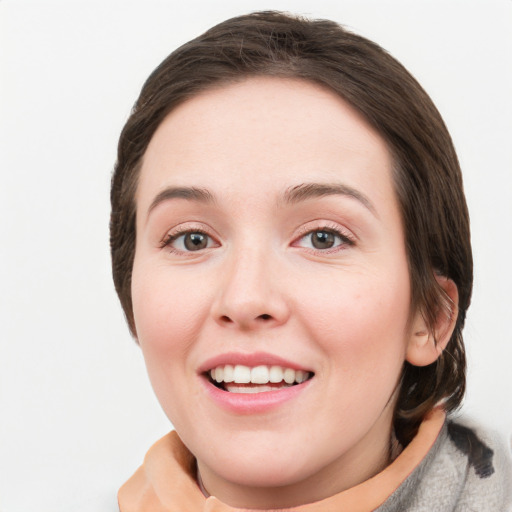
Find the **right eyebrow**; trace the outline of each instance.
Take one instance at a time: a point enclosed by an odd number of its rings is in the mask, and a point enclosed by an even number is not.
[[[335,195],[347,196],[357,200],[361,204],[371,212],[374,216],[378,217],[377,210],[369,198],[360,191],[347,185],[340,183],[302,183],[287,190],[284,195],[284,201],[288,203],[295,203],[314,198]]]
[[[147,216],[161,203],[172,199],[179,198],[202,203],[214,203],[214,197],[211,192],[206,189],[194,187],[167,187],[156,195],[148,209]]]

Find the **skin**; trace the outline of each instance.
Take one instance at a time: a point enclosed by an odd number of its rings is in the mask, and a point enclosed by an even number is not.
[[[275,78],[255,78],[204,92],[173,110],[158,128],[144,156],[137,194],[137,240],[132,282],[134,316],[138,338],[156,396],[183,441],[196,457],[206,490],[231,506],[256,508],[287,507],[315,501],[352,487],[376,474],[389,463],[389,442],[397,386],[405,358],[429,364],[440,351],[428,342],[421,315],[410,310],[410,284],[402,223],[392,181],[392,158],[383,140],[354,109],[332,92],[305,81]],[[310,383],[297,397],[261,414],[237,414],[219,407],[206,392],[198,369],[207,359],[228,352],[247,354],[266,351],[315,372]],[[338,193],[287,201],[282,198],[294,187],[307,183],[341,184],[353,194]],[[212,200],[177,197],[164,199],[151,209],[156,197],[168,187],[194,187],[207,190]],[[199,231],[208,235],[206,248],[188,252],[182,233]],[[312,246],[312,231],[340,232],[330,250]]]

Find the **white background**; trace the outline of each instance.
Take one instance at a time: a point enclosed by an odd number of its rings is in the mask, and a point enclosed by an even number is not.
[[[1,512],[116,511],[116,488],[138,467],[147,448],[170,428],[152,393],[139,351],[129,335],[111,282],[108,246],[109,182],[119,133],[146,76],[173,49],[223,19],[254,10],[279,9],[334,19],[379,43],[405,64],[436,102],[452,134],[462,164],[471,216],[475,262],[475,290],[466,330],[470,370],[466,410],[509,437],[512,432],[512,280],[511,263],[512,241],[512,0],[385,1],[303,0],[172,1],[74,2],[2,0],[0,4],[0,504]]]

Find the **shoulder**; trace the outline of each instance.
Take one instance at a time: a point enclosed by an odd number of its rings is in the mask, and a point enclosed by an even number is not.
[[[412,512],[512,512],[512,467],[510,446],[491,431],[465,418],[447,418],[436,440],[421,462],[379,510],[379,512],[396,512],[405,510]]]
[[[512,467],[510,447],[497,434],[473,421],[463,418],[449,418],[446,423],[444,431],[440,437],[438,451],[427,471],[428,476],[437,482],[438,486],[443,487],[457,497],[455,511],[486,511],[507,512],[512,510]]]

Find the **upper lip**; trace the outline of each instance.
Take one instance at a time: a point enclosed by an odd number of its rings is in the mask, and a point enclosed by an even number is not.
[[[204,373],[216,367],[227,365],[242,365],[250,367],[254,367],[262,365],[271,366],[279,366],[296,370],[311,372],[312,370],[294,362],[273,354],[263,352],[245,353],[229,352],[212,357],[202,363],[198,369],[198,373]]]

